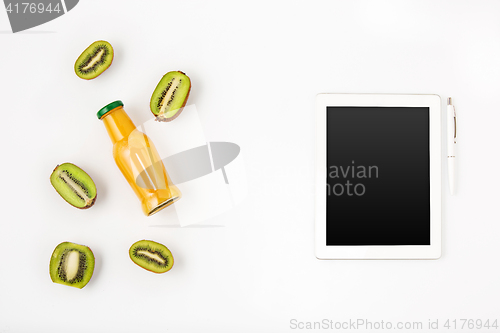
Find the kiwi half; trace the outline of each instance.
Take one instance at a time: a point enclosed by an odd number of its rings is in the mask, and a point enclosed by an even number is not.
[[[70,163],[66,163],[56,166],[50,177],[50,181],[52,185],[64,200],[75,207],[82,209],[90,208],[95,202],[97,194],[96,186],[90,176],[81,169],[75,165]]]
[[[49,267],[50,276],[53,282],[81,289],[89,282],[93,274],[95,263],[95,259],[93,254],[89,247],[69,242],[63,242],[57,246],[52,254]]]
[[[112,63],[114,55],[113,49],[110,43],[101,40],[93,43],[83,51],[76,61],[74,66],[75,72],[80,78],[88,80],[95,78],[104,72]]]
[[[180,71],[171,71],[164,75],[156,87],[151,97],[150,106],[152,113],[156,116],[156,120],[166,122],[171,121],[178,117],[182,111],[188,99],[191,87],[191,82],[189,77]]]
[[[130,259],[139,266],[155,273],[164,273],[170,270],[174,263],[174,259],[171,253],[167,247],[159,243],[148,240],[142,240],[133,244],[129,250]]]

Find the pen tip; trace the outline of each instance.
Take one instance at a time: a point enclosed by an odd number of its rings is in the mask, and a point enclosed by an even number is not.
[[[452,100],[450,96],[447,100],[447,105],[452,105]]]

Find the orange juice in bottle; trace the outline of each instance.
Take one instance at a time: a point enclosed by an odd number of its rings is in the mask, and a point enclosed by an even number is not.
[[[121,101],[115,101],[105,106],[97,113],[97,117],[103,121],[113,145],[113,156],[118,167],[138,197],[141,202],[143,212],[147,217],[170,205],[181,198],[181,192],[176,186],[172,184],[161,159],[154,145],[148,136],[138,130],[125,112]]]

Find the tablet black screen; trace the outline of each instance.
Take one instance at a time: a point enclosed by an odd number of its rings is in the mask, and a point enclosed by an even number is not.
[[[430,192],[429,147],[429,107],[327,107],[327,213],[326,242],[327,246],[394,245],[430,245]]]

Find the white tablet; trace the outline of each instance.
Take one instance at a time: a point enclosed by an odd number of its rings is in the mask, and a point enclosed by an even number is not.
[[[439,95],[337,94],[320,94],[316,96],[317,136],[315,250],[317,259],[438,259],[441,253],[441,104]]]

